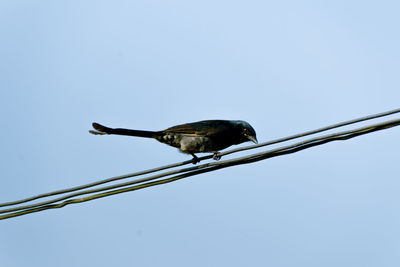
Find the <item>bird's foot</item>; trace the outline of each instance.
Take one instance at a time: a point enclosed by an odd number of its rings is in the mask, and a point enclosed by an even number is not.
[[[217,152],[214,152],[213,157],[213,159],[217,161],[221,159],[222,155],[221,157],[221,153]]]
[[[192,163],[195,164],[199,163],[200,161],[200,160],[196,155],[192,153],[191,155],[193,156]]]

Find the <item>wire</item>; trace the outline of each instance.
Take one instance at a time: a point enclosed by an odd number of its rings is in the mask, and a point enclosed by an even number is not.
[[[192,163],[192,160],[188,160],[182,162],[163,166],[139,172],[113,177],[84,185],[46,193],[15,201],[0,203],[0,207],[4,207],[8,206],[17,205],[42,198],[54,196],[56,195],[69,193],[85,189],[120,180],[148,174],[172,168],[174,168]],[[341,127],[361,122],[395,114],[400,112],[400,109],[395,109],[393,110],[363,117],[317,129],[278,139],[256,145],[248,146],[230,150],[220,153],[220,156],[223,156],[238,152],[257,148],[279,143],[284,142],[298,138],[307,136]],[[204,160],[212,158],[212,154],[207,156],[199,157],[199,160]],[[97,192],[102,190],[90,190],[90,192]],[[71,196],[83,195],[81,194],[71,194]],[[67,199],[63,197],[58,200]]]
[[[49,209],[60,208],[70,204],[80,203],[104,197],[131,191],[142,189],[153,186],[172,182],[177,180],[207,172],[213,171],[219,169],[237,165],[252,163],[269,158],[297,152],[311,147],[324,144],[332,141],[347,140],[365,134],[386,129],[400,125],[400,119],[397,119],[360,128],[354,130],[346,131],[314,138],[305,141],[271,150],[258,153],[243,157],[218,162],[214,162],[190,168],[186,168],[186,172],[169,178],[126,187],[91,195],[83,198],[69,199],[63,202],[56,204],[50,204],[42,205],[38,204],[34,205],[30,208],[8,213],[0,216],[0,220]],[[158,178],[170,175],[170,171],[166,173],[158,176]],[[135,184],[138,180],[130,182]],[[147,181],[151,180],[147,177]],[[152,179],[157,179],[153,177]]]
[[[182,162],[168,165],[143,171],[119,176],[117,176],[106,179],[91,183],[80,186],[74,187],[42,194],[27,198],[15,201],[10,202],[0,203],[0,207],[2,207],[20,204],[38,199],[52,196],[76,191],[92,187],[111,182],[119,180],[133,177],[155,172],[184,165],[192,162],[192,160]]]
[[[283,142],[299,138],[330,130],[346,126],[365,121],[379,118],[384,117],[398,113],[400,113],[400,108],[389,111],[376,114],[362,117],[344,122],[339,123],[324,127],[314,130],[308,131],[298,134],[266,142],[254,145],[239,148],[230,150],[219,154],[222,156],[238,152],[266,146]]]

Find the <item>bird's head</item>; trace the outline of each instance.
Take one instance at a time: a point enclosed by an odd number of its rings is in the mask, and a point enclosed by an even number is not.
[[[240,131],[242,142],[249,141],[251,141],[255,143],[256,145],[258,142],[256,137],[256,133],[252,126],[248,123],[244,121],[235,121],[236,126],[240,129]]]

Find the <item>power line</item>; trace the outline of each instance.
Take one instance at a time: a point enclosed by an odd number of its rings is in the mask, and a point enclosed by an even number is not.
[[[54,196],[56,195],[69,193],[85,189],[120,180],[162,171],[167,169],[174,168],[192,163],[192,160],[188,160],[182,162],[159,167],[139,172],[132,173],[124,175],[117,176],[87,184],[75,187],[64,189],[42,194],[27,198],[15,201],[0,203],[0,207],[16,205],[28,202],[42,198]],[[395,109],[389,111],[371,115],[362,117],[355,119],[335,124],[314,130],[308,131],[298,134],[274,140],[267,142],[261,143],[257,145],[252,145],[230,150],[220,153],[221,156],[223,156],[238,152],[280,143],[299,138],[330,130],[341,127],[346,126],[364,121],[375,119],[388,116],[393,114],[400,113],[400,109]],[[199,157],[200,160],[204,160],[212,158],[212,155],[206,155],[208,156]]]
[[[70,204],[85,202],[95,199],[125,192],[141,189],[182,179],[191,176],[219,169],[242,164],[246,164],[277,156],[285,155],[318,145],[321,145],[332,141],[345,140],[361,135],[397,126],[400,124],[400,119],[397,119],[360,128],[314,138],[290,145],[267,151],[257,153],[246,156],[218,162],[213,162],[177,170],[170,171],[124,183],[121,183],[110,186],[76,192],[75,191],[88,188],[108,182],[135,176],[143,175],[187,164],[192,161],[188,161],[169,165],[137,173],[119,176],[78,187],[48,193],[18,201],[1,204],[0,206],[7,206],[19,204],[47,196],[52,196],[64,193],[72,193],[60,197],[38,203],[0,210],[0,213],[6,213],[0,216],[0,219],[5,219],[43,210],[55,208],[60,208]],[[367,120],[374,118],[386,116],[399,112],[400,109],[392,111],[378,114],[338,124],[296,135],[261,144],[258,147],[264,146],[272,143],[283,142],[278,140],[289,140],[324,131]],[[88,194],[92,194],[85,197],[72,199],[70,198]],[[246,147],[241,149],[236,149],[234,152],[251,149]],[[175,175],[175,176],[164,179],[159,178]],[[213,156],[206,156],[205,158]]]

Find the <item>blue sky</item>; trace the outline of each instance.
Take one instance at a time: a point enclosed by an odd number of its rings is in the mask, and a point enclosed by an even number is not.
[[[0,63],[1,159],[0,203],[188,159],[186,155],[153,140],[113,136],[94,136],[87,133],[93,120],[114,127],[159,130],[178,124],[206,119],[239,119],[248,121],[256,128],[258,140],[262,142],[366,115],[399,108],[400,34],[399,2],[393,1],[83,1],[0,1]],[[0,222],[0,259],[5,266],[203,266],[399,266],[400,236],[398,153],[400,129],[395,128],[343,142],[336,142],[290,155],[201,175],[170,184],[20,217]]]

